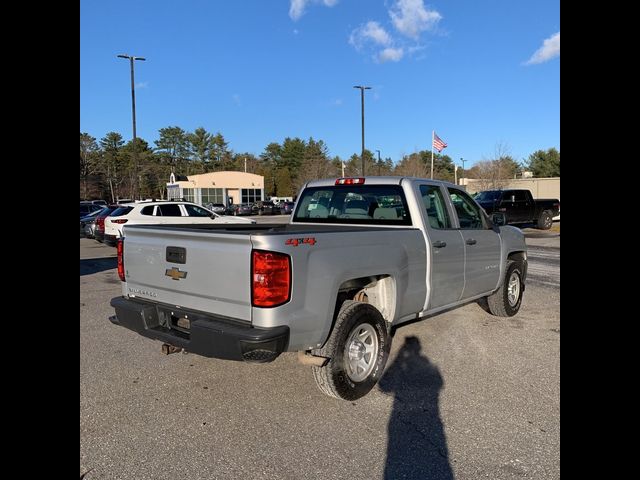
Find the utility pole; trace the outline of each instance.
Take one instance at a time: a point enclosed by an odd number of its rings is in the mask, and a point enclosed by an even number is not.
[[[365,160],[364,156],[365,148],[365,135],[364,124],[365,126],[364,117],[364,90],[372,88],[368,86],[355,86],[352,88],[358,88],[361,92],[361,111],[362,133],[362,148],[361,152],[362,172],[362,176],[365,177]]]
[[[132,105],[133,140],[132,147],[133,145],[134,173],[135,184],[134,187],[134,200],[138,193],[138,180],[139,176],[138,172],[137,149],[137,145],[135,105],[135,93],[134,70],[134,60],[146,61],[146,58],[127,55],[121,54],[116,57],[128,59],[130,60],[131,87]]]

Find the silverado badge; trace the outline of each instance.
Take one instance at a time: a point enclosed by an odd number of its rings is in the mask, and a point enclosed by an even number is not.
[[[187,274],[188,273],[184,271],[180,271],[179,268],[174,267],[170,269],[166,269],[165,274],[167,276],[174,280],[177,280],[186,278]]]

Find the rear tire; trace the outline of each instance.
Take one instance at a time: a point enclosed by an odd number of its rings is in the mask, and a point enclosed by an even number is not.
[[[519,310],[521,305],[524,286],[522,282],[522,269],[521,264],[509,259],[501,287],[495,292],[487,297],[487,301],[490,313],[495,316],[504,317],[509,317],[515,315]]]
[[[356,400],[367,394],[377,383],[383,372],[389,355],[391,340],[387,323],[377,309],[369,304],[348,300],[343,303],[337,316],[332,333],[323,348],[315,352],[319,355],[330,358],[329,362],[323,367],[312,367],[314,377],[319,389],[328,396],[346,400]]]
[[[547,211],[543,211],[540,215],[537,222],[537,228],[540,229],[546,230],[550,229],[553,223],[553,218],[551,212]]]

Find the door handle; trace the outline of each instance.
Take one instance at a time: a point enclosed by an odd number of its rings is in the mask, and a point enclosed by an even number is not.
[[[437,241],[433,243],[433,246],[436,248],[441,248],[446,247],[446,242],[442,241]]]
[[[474,245],[478,242],[474,239],[470,238],[466,240],[466,244],[469,245]]]

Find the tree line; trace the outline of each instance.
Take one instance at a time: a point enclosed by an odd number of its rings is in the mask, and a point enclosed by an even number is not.
[[[315,179],[336,177],[345,176],[361,176],[362,164],[360,154],[355,153],[346,159],[330,155],[328,147],[323,140],[293,138],[287,137],[280,143],[271,141],[258,156],[248,152],[234,152],[220,132],[213,134],[201,126],[190,133],[177,126],[161,128],[152,148],[142,137],[125,142],[120,132],[109,132],[99,140],[87,133],[80,132],[80,199],[104,198],[113,201],[124,198],[166,198],[166,187],[170,174],[189,175],[228,170],[249,172],[264,176],[265,196],[294,196],[305,182]],[[527,161],[519,163],[502,150],[494,158],[482,160],[464,172],[464,177],[479,178],[483,175],[499,178],[512,178],[526,168],[532,170],[535,176],[559,176],[559,152],[553,148],[546,151],[540,150],[532,153]],[[377,159],[371,151],[364,150],[365,175],[394,175],[430,178],[431,151],[425,150],[405,155],[395,163],[390,157]],[[448,156],[434,153],[434,178],[453,182],[455,177],[453,160]],[[463,173],[458,169],[458,178]]]

